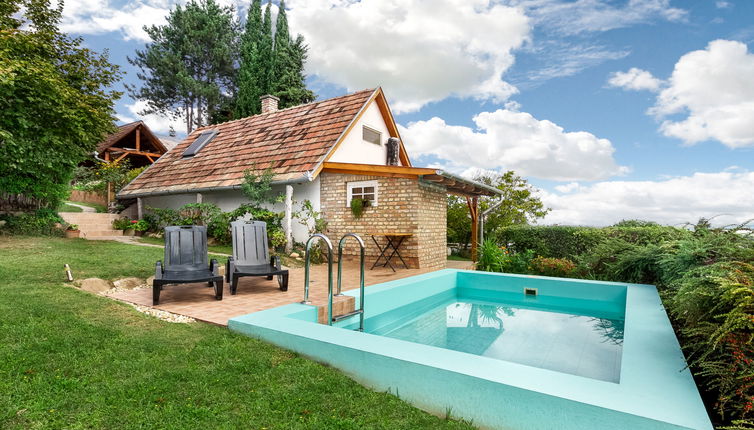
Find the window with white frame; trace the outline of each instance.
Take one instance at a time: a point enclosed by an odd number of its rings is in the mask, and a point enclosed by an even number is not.
[[[378,183],[375,179],[369,181],[365,181],[351,182],[347,183],[347,195],[346,206],[349,207],[352,200],[356,198],[369,201],[370,206],[378,206]]]

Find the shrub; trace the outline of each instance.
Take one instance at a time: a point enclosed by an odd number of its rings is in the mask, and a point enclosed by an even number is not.
[[[565,258],[534,257],[529,264],[531,274],[556,277],[572,277],[576,275],[576,264],[569,259]]]
[[[112,227],[117,230],[122,230],[124,231],[133,228],[133,224],[132,224],[130,219],[126,217],[122,217],[117,219],[112,222]]]
[[[477,265],[476,266],[478,270],[493,272],[501,272],[501,262],[505,255],[504,248],[499,247],[494,241],[488,239],[484,241],[481,247],[479,248]]]
[[[42,208],[33,213],[17,215],[0,215],[0,220],[5,221],[5,224],[0,229],[4,233],[15,235],[48,236],[63,236],[63,231],[61,224],[64,224],[64,220],[54,211],[46,208]]]

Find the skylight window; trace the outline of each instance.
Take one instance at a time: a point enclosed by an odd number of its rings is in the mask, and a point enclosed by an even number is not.
[[[184,158],[193,157],[217,135],[217,130],[209,130],[201,133],[188,148],[184,151],[183,156]]]

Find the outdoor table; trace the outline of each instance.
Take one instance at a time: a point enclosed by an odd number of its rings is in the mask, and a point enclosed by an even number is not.
[[[407,265],[400,254],[399,249],[404,240],[413,235],[410,233],[392,233],[381,232],[377,233],[370,233],[371,237],[380,252],[380,254],[370,270],[374,269],[383,257],[385,262],[381,265],[382,267],[389,266],[394,272],[396,271],[390,261],[397,256],[406,269],[408,269]],[[377,239],[380,235],[386,238],[386,243],[384,247],[380,245]],[[392,251],[388,256],[391,249]]]

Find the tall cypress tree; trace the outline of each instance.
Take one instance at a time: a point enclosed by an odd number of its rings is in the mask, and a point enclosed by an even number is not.
[[[262,15],[261,0],[253,0],[247,19],[245,32],[242,38],[242,48],[238,82],[238,95],[235,114],[237,119],[262,112],[259,97],[266,94],[272,94],[280,98],[279,107],[284,108],[313,101],[315,97],[314,93],[306,88],[303,69],[307,53],[307,49],[302,36],[298,35],[295,41],[290,37],[284,0],[281,0],[276,21],[276,30],[274,36],[272,30],[271,4],[269,0]]]
[[[280,98],[279,107],[285,108],[313,101],[315,97],[314,93],[306,88],[303,70],[307,52],[307,48],[301,35],[297,35],[296,41],[292,41],[290,37],[285,5],[285,1],[281,0],[276,25],[273,76],[273,94]]]
[[[253,0],[247,15],[245,30],[241,40],[241,44],[240,63],[238,81],[238,94],[236,102],[236,109],[234,113],[236,118],[241,118],[259,113],[260,109],[259,97],[261,96],[258,83],[259,45],[262,35],[262,15],[261,0]]]
[[[272,84],[274,61],[273,32],[272,31],[271,5],[271,1],[268,1],[265,11],[262,26],[262,32],[260,44],[259,61],[259,89],[263,95],[272,93]]]

